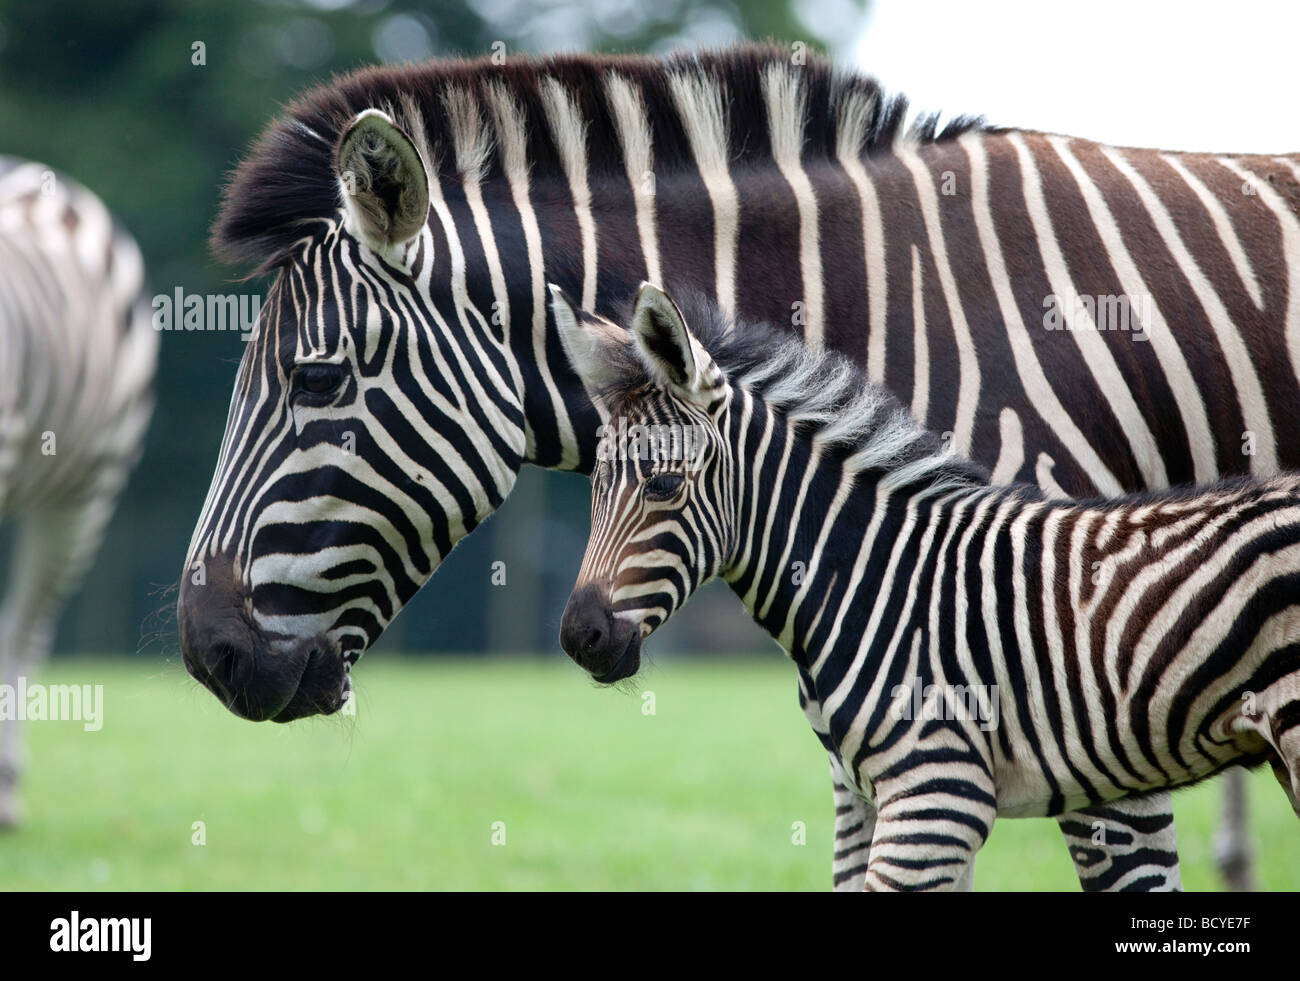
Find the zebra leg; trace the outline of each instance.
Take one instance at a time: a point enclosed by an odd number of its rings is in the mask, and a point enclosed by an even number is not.
[[[0,682],[17,687],[20,678],[29,678],[50,649],[57,615],[67,595],[79,584],[100,542],[113,505],[113,498],[105,496],[67,507],[51,508],[19,518],[11,557],[8,592],[0,609]],[[0,720],[0,828],[15,828],[21,817],[18,783],[25,763],[24,723]]]
[[[18,729],[19,723],[0,717],[0,831],[12,829],[21,821],[17,796],[17,784],[21,752]],[[11,686],[15,684],[19,675],[18,660],[14,655],[15,641],[11,639],[14,632],[10,617],[0,612],[0,685]]]
[[[29,624],[13,610],[7,610],[0,618],[0,682],[15,690],[23,678],[29,676],[35,663],[43,658],[49,646],[52,629],[52,620]],[[0,831],[15,828],[21,822],[21,809],[18,791],[18,783],[25,764],[24,722],[0,718]]]
[[[9,761],[8,742],[15,737],[16,724],[0,718],[0,831],[15,827],[19,819],[16,791],[17,770]],[[4,514],[13,472],[17,464],[17,427],[9,393],[0,393],[0,517]],[[0,603],[0,684],[10,684],[15,676],[11,620],[7,612],[8,603]],[[9,592],[13,591],[13,574],[9,578]]]
[[[1176,847],[1176,832],[1173,819],[1171,796],[1167,790],[1147,794],[1059,815],[1057,821],[1066,839],[1083,891],[1179,891],[1182,887]]]
[[[1240,767],[1234,767],[1224,772],[1222,810],[1218,831],[1215,837],[1215,859],[1217,868],[1227,888],[1231,891],[1254,891],[1253,858],[1247,818],[1246,771]]]
[[[832,870],[834,891],[863,892],[871,843],[876,824],[876,810],[872,805],[848,787],[838,778],[833,760],[831,766],[835,807],[835,837]]]
[[[905,789],[897,796],[885,799],[879,810],[863,888],[869,891],[952,891],[971,888],[975,855],[986,840],[996,815],[995,790],[992,779],[983,773],[977,778],[930,781],[931,789]]]
[[[877,812],[873,805],[843,785],[836,775],[833,763],[832,774],[835,808],[835,847],[832,870],[834,892],[864,892],[871,844],[875,829]],[[967,867],[957,886],[957,891],[973,892],[974,866],[973,860]]]

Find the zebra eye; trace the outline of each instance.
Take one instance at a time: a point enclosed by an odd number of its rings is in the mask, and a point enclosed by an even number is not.
[[[343,383],[345,376],[343,365],[317,363],[299,365],[294,370],[294,394],[304,394],[317,399],[334,394]]]
[[[673,473],[661,473],[650,478],[642,485],[645,496],[653,500],[668,500],[675,496],[684,483],[684,478],[681,474]]]

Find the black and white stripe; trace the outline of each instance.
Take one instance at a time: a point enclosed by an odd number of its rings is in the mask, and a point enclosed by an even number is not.
[[[79,585],[97,551],[121,489],[139,454],[152,409],[158,341],[143,294],[144,268],[138,247],[93,194],[41,164],[0,157],[0,519],[13,522],[15,530],[6,590],[0,610],[0,683],[13,686],[36,670],[51,646],[56,618],[67,596]],[[0,719],[0,826],[18,823],[17,781],[25,760],[21,725]]]
[[[1235,480],[1205,488],[1074,502],[1049,499],[1036,485],[991,486],[981,468],[964,462],[849,361],[754,327],[738,332],[713,310],[691,315],[698,337],[665,295],[647,284],[639,295],[629,334],[582,317],[558,294],[555,314],[574,365],[619,431],[695,432],[696,453],[679,458],[648,451],[607,453],[593,476],[592,534],[560,634],[566,650],[601,682],[634,672],[642,643],[706,581],[721,576],[797,664],[803,709],[831,758],[836,785],[870,804],[874,817],[837,835],[836,873],[877,890],[964,888],[995,817],[1058,815],[1090,806],[1103,820],[1101,840],[1074,858],[1082,865],[1107,861],[1108,803],[1196,782],[1234,763],[1270,763],[1300,817],[1300,475]],[[836,809],[855,810],[841,791]]]
[[[1055,494],[1118,493],[1300,464],[1300,448],[1283,423],[1300,408],[1300,317],[1297,159],[1112,149],[1081,140],[993,129],[963,119],[939,133],[931,120],[904,129],[905,103],[815,57],[799,65],[780,47],[750,47],[657,59],[602,57],[453,61],[362,71],[308,94],[270,127],[231,181],[214,239],[221,254],[279,276],[240,375],[218,469],[188,559],[215,564],[226,597],[204,612],[183,597],[180,616],[188,663],[239,712],[281,718],[338,705],[333,657],[352,658],[375,638],[456,541],[502,501],[522,462],[589,472],[595,460],[597,420],[587,394],[569,369],[546,308],[545,282],[555,282],[596,311],[611,314],[641,279],[700,289],[743,318],[773,323],[851,358],[1002,480],[1028,480]],[[1149,341],[1121,332],[1044,330],[1044,299],[1052,294],[1150,297]],[[1150,873],[1081,869],[1086,886],[1178,885],[1169,806],[1163,824],[1142,813],[1133,853]],[[293,400],[295,365],[322,359],[340,365],[342,401],[313,407]],[[239,650],[285,652],[273,692],[242,698]],[[320,666],[311,697],[285,703],[304,662]],[[206,628],[230,609],[243,610],[239,638]],[[349,457],[330,433],[354,432],[360,448]],[[410,203],[427,203],[427,226],[410,227]],[[353,506],[354,494],[385,499],[379,506]]]

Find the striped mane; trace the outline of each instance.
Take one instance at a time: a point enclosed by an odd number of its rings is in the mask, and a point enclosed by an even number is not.
[[[533,180],[562,175],[571,150],[554,133],[585,134],[585,163],[591,176],[626,180],[630,158],[659,174],[697,166],[683,118],[719,146],[716,160],[732,166],[772,162],[774,145],[799,147],[804,161],[832,160],[845,145],[859,156],[879,152],[901,136],[919,142],[945,140],[983,125],[980,120],[959,116],[940,130],[935,115],[923,116],[905,131],[906,98],[886,95],[874,79],[834,68],[827,58],[808,51],[805,65],[794,67],[789,49],[767,43],[655,57],[572,55],[512,58],[497,66],[490,58],[437,60],[414,66],[365,68],[307,92],[271,123],[228,181],[212,238],[213,250],[225,261],[241,266],[270,267],[303,235],[303,222],[334,216],[340,202],[333,158],[343,131],[356,114],[369,107],[384,108],[413,138],[438,180],[500,180],[509,164],[528,166]],[[793,112],[770,113],[773,90],[782,92]],[[769,128],[769,114],[785,125]]]
[[[825,449],[843,453],[850,470],[888,472],[892,484],[917,480],[987,484],[988,473],[976,464],[950,454],[944,440],[918,422],[895,396],[869,378],[864,370],[844,355],[829,349],[812,350],[797,336],[770,326],[730,319],[705,295],[692,291],[676,291],[675,299],[689,328],[733,387],[745,389],[782,414]],[[610,351],[617,380],[598,396],[612,415],[629,414],[625,408],[654,383],[633,345]]]

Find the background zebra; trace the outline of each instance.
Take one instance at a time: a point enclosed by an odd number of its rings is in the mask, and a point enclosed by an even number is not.
[[[78,586],[97,550],[123,484],[138,457],[153,405],[152,390],[158,344],[143,294],[144,268],[137,246],[92,193],[39,164],[0,157],[0,518],[14,521],[15,534],[0,619],[0,684],[13,686],[32,673],[51,645],[55,620],[64,599]],[[17,784],[23,763],[23,724],[0,717],[0,826],[12,826],[20,820]]]
[[[563,648],[601,683],[613,683],[638,671],[642,643],[705,582],[720,575],[798,665],[801,705],[836,766],[839,781],[872,802],[878,817],[843,860],[863,869],[870,889],[950,889],[966,879],[996,817],[1048,815],[1203,779],[1235,761],[1270,762],[1300,817],[1300,477],[1289,475],[1261,483],[1240,480],[1204,490],[1074,503],[1052,502],[1035,486],[989,487],[986,473],[954,456],[948,442],[920,427],[897,401],[845,359],[751,327],[738,331],[706,306],[691,315],[694,334],[671,299],[648,283],[640,290],[629,336],[608,321],[584,321],[558,290],[554,312],[572,362],[612,422],[641,442],[607,442],[594,474],[591,538],[560,628]]]
[[[665,57],[461,60],[359,72],[308,94],[272,125],[231,180],[214,240],[227,259],[277,275],[239,373],[215,475],[190,545],[178,611],[186,667],[240,715],[285,720],[342,705],[347,671],[457,543],[502,503],[523,463],[590,472],[598,419],[547,318],[544,283],[556,281],[586,308],[608,313],[643,279],[705,290],[725,312],[779,325],[852,358],[999,480],[1027,479],[1056,494],[1116,493],[1300,463],[1300,444],[1275,426],[1299,407],[1297,159],[1115,149],[1065,137],[987,129],[963,119],[938,133],[932,120],[904,131],[905,105],[867,79],[774,46]],[[1099,857],[1089,841],[1094,813],[1059,818],[1085,888],[1168,888],[1179,884],[1170,803],[1166,796],[1107,807],[1100,817],[1116,827],[1130,813],[1128,841]],[[842,838],[869,816],[848,803],[836,822]]]

